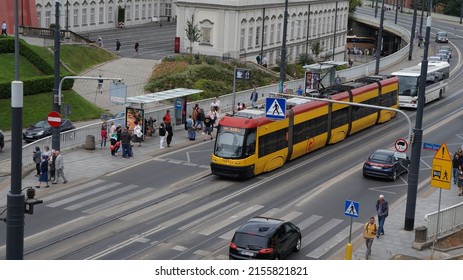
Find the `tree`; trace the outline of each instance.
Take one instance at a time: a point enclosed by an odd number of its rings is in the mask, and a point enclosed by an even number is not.
[[[312,44],[311,45],[311,50],[313,54],[314,54],[317,59],[318,59],[319,54],[323,51],[323,47],[320,42],[321,41],[317,41]]]
[[[361,0],[349,0],[349,11],[350,13],[354,13],[355,12],[357,7],[359,7],[363,5],[363,1]]]
[[[186,22],[187,27],[185,30],[187,39],[188,39],[190,43],[190,46],[189,49],[191,55],[193,51],[193,45],[195,42],[199,42],[202,35],[200,29],[197,24],[194,24],[194,15],[192,15],[191,20],[192,21],[187,20],[187,24]]]

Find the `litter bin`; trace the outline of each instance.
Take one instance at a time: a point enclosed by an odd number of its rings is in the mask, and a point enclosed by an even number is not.
[[[423,243],[427,241],[427,227],[425,226],[420,226],[415,228],[415,239],[414,241],[418,243]]]
[[[84,148],[87,150],[95,150],[95,137],[92,135],[87,135],[86,138],[85,145],[84,143]]]

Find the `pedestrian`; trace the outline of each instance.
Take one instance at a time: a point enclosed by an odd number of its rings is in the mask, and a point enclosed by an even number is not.
[[[104,80],[103,80],[101,75],[99,75],[98,83],[97,88],[99,93],[102,94],[103,92],[103,84]]]
[[[378,237],[379,239],[380,235],[384,235],[384,224],[389,211],[388,202],[384,199],[384,195],[381,194],[378,199],[376,204],[376,208],[378,219],[379,226],[378,228],[377,235],[377,239]]]
[[[197,112],[195,126],[195,127],[198,131],[200,128],[201,132],[204,128],[204,119],[205,117],[204,110],[200,107],[199,106],[196,108]]]
[[[262,66],[266,68],[267,68],[268,61],[267,60],[266,56],[264,55],[262,59]]]
[[[377,233],[377,226],[375,222],[375,218],[374,217],[370,217],[370,221],[365,224],[364,227],[363,236],[365,240],[366,248],[367,248],[365,257],[368,261],[370,254],[371,256],[371,250],[374,239]]]
[[[2,33],[0,34],[5,35],[7,36],[7,25],[5,21],[3,21],[2,28]]]
[[[139,143],[139,147],[141,147],[141,143],[143,140],[143,134],[142,129],[138,121],[135,121],[134,124],[135,124],[134,131],[134,136],[135,142]]]
[[[458,170],[457,179],[457,184],[459,193],[458,196],[463,196],[463,165],[460,165]]]
[[[63,179],[63,184],[65,184],[68,182],[64,174],[64,160],[59,150],[56,150],[55,152],[56,156],[55,161],[55,173],[56,178],[54,178],[54,180],[52,184],[57,184],[58,182],[59,177],[62,177]]]
[[[257,108],[258,93],[257,92],[255,87],[253,87],[253,90],[250,97],[251,103],[251,107],[253,108]]]
[[[37,184],[36,188],[40,188],[42,183],[44,183],[46,184],[45,188],[47,188],[49,187],[48,178],[48,164],[49,166],[48,160],[48,156],[46,155],[42,155],[42,157],[40,165],[40,173],[38,185]]]
[[[128,159],[131,155],[131,141],[132,137],[128,130],[127,126],[123,131],[121,135],[122,156],[123,158],[127,158]]]
[[[116,133],[116,127],[113,121],[111,121],[110,125],[109,134],[111,138],[112,134]]]
[[[120,53],[121,44],[118,38],[116,41],[116,52],[118,56]]]
[[[334,84],[337,85],[341,85],[342,83],[342,81],[339,75],[337,75],[334,81]]]
[[[49,172],[50,176],[49,177],[49,181],[53,182],[55,180],[56,174],[55,161],[57,156],[56,155],[55,150],[52,149],[51,154],[51,158],[49,158]]]
[[[171,125],[171,121],[170,110],[166,110],[166,112],[163,119],[165,125],[167,128],[167,125]]]
[[[102,48],[103,47],[103,43],[102,38],[99,34],[98,37],[97,42],[100,48],[101,47]]]
[[[135,55],[139,55],[139,42],[136,42],[134,47],[135,51]]]
[[[204,123],[205,126],[204,131],[205,136],[204,137],[204,142],[205,140],[206,142],[209,135],[211,140],[213,139],[212,135],[213,125],[214,119],[213,121],[212,111],[208,113],[205,118]]]
[[[236,109],[236,111],[240,111],[246,109],[245,103],[242,103],[238,102]]]
[[[191,115],[189,115],[185,122],[185,128],[187,131],[189,140],[195,140],[196,134],[196,132],[193,125],[194,125],[194,123]]]
[[[42,153],[41,155],[40,147],[38,146],[36,146],[34,151],[33,152],[33,160],[36,165],[36,173],[35,177],[39,177],[41,172],[40,170],[40,166],[42,158]]]
[[[284,84],[283,87],[283,92],[284,94],[288,94],[288,89],[286,84]]]
[[[216,96],[214,100],[211,104],[211,110],[218,112],[219,112],[220,108],[220,99],[219,101],[218,96]]]
[[[171,141],[172,143],[173,132],[173,128],[171,124],[170,123],[166,123],[165,125],[166,133],[166,139],[167,147],[170,147]]]
[[[117,141],[117,135],[116,133],[112,133],[111,135],[110,133],[110,147],[111,155],[114,156],[115,156],[120,146],[120,144],[121,143]],[[119,145],[117,145],[118,143],[119,143]]]
[[[165,149],[164,144],[166,136],[166,132],[164,120],[166,119],[164,118],[163,117],[163,122],[160,123],[159,128],[160,144],[160,149]]]
[[[256,61],[259,66],[261,63],[261,53],[259,53],[256,57]]]
[[[199,104],[195,104],[194,108],[192,110],[192,114],[191,114],[193,122],[193,129],[196,129],[195,124],[196,126],[197,115],[198,113],[197,109],[199,106]]]
[[[458,175],[459,166],[463,164],[463,161],[458,152],[455,152],[454,156],[452,160],[452,173],[454,185],[457,185]]]
[[[302,96],[303,94],[303,90],[301,85],[299,85],[297,90],[296,91],[296,92],[298,96]]]
[[[49,146],[44,146],[44,151],[42,152],[42,156],[45,155],[48,157],[49,160],[51,156],[52,155],[50,150]]]
[[[106,148],[107,137],[108,133],[107,126],[107,122],[105,121],[104,120],[101,126],[100,133],[101,142],[100,143],[100,150],[104,148],[102,147]]]

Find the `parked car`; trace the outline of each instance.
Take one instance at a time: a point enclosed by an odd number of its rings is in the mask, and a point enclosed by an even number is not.
[[[301,248],[301,233],[299,228],[291,222],[278,219],[263,217],[254,217],[238,228],[233,237],[230,243],[229,252],[229,259],[282,259],[286,257],[292,252],[298,252]]]
[[[448,51],[450,55],[450,59],[452,55],[452,48],[451,50],[450,46],[446,45],[442,46],[440,46],[438,50],[438,52],[442,50]]]
[[[437,56],[441,57],[442,61],[449,62],[449,58],[448,58],[447,54],[441,53],[437,53],[433,56]]]
[[[444,43],[448,43],[448,33],[444,31],[439,31],[438,33],[437,31],[435,38],[435,42]]]
[[[4,135],[2,131],[0,129],[0,152],[3,150],[4,146]]]
[[[367,177],[367,176],[391,179],[391,180],[395,181],[397,177],[404,173],[408,172],[410,161],[408,157],[396,152],[389,150],[382,149],[378,149],[370,155],[363,165],[363,176]]]
[[[32,142],[50,135],[52,135],[52,130],[53,128],[49,125],[47,120],[43,120],[38,122],[32,126],[26,129],[23,133],[23,139],[27,142]],[[62,119],[61,125],[60,128],[60,132],[62,132],[70,130],[75,129],[75,127],[69,119]]]

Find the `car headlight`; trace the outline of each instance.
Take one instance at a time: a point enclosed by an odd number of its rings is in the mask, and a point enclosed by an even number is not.
[[[41,131],[36,134],[39,136],[40,136],[44,134],[44,131]]]

